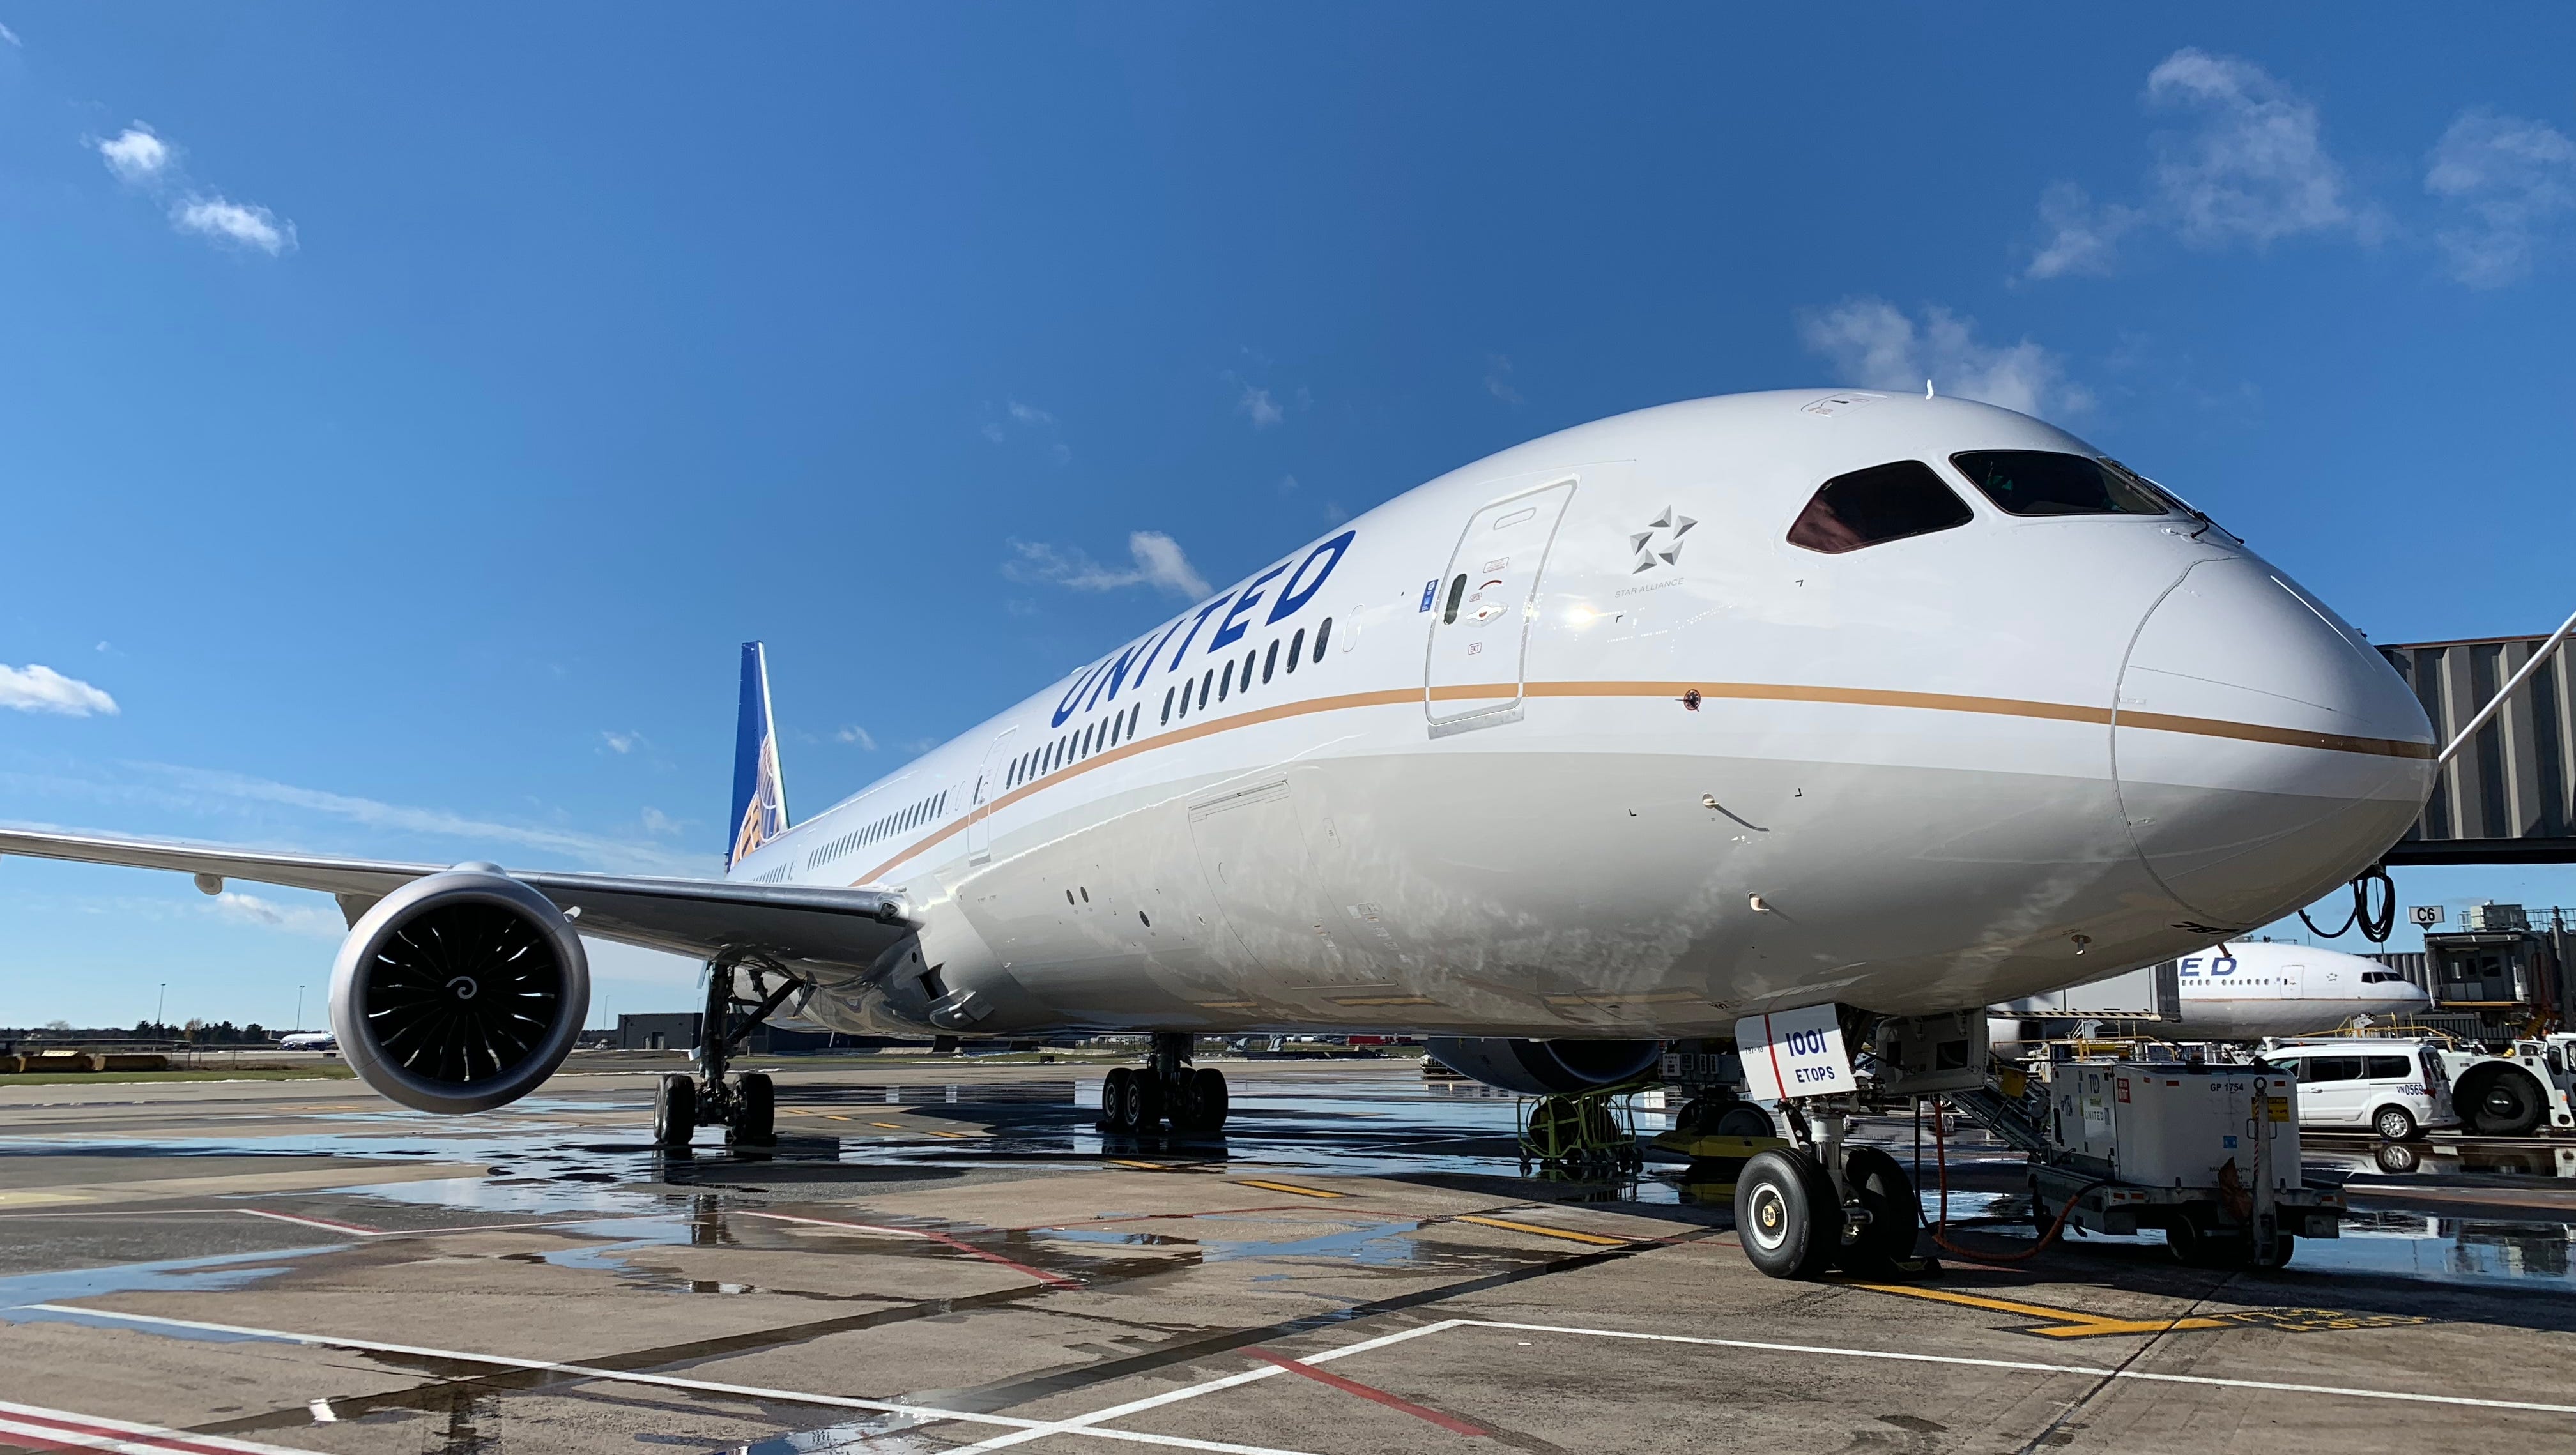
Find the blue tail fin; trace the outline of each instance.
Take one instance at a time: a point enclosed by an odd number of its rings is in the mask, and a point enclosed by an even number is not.
[[[743,643],[736,760],[730,835],[726,856],[727,869],[789,827],[762,642]]]

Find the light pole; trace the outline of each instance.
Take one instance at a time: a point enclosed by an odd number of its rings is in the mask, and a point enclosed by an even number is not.
[[[301,1021],[301,1007],[305,992],[305,987],[299,984],[298,997],[295,1018],[291,1029],[298,1031],[302,1030]]]
[[[156,1031],[163,1025],[163,1016],[166,1009],[166,995],[167,981],[160,983],[155,1015],[154,1020]]]

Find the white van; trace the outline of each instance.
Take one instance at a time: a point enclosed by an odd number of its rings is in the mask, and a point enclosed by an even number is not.
[[[2298,1119],[2303,1130],[2367,1130],[2389,1141],[2406,1141],[2424,1129],[2459,1125],[2439,1049],[2433,1042],[2384,1038],[2322,1038],[2274,1045],[2261,1052],[2261,1059],[2296,1074]]]

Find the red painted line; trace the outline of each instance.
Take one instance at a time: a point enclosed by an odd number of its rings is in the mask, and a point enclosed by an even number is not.
[[[1482,1427],[1310,1365],[1254,1346],[1244,1348],[1240,1352],[1283,1369],[1350,1394],[1387,1406],[1465,1436],[1490,1436],[1492,1432]]]
[[[210,1437],[194,1437],[172,1429],[102,1419],[0,1401],[0,1444],[64,1450],[113,1448],[131,1446],[196,1455],[239,1455],[243,1452],[271,1451],[280,1448]]]
[[[1012,1269],[1048,1285],[1069,1288],[1083,1286],[1079,1280],[1043,1271],[966,1242],[951,1235],[928,1230],[908,1229],[772,1213],[750,1212],[742,1215],[776,1221],[839,1228],[890,1236],[929,1240],[968,1254]]]

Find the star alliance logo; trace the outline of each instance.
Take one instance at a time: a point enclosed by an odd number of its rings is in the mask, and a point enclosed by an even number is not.
[[[1632,574],[1645,572],[1659,565],[1675,565],[1682,548],[1682,537],[1697,524],[1696,519],[1679,514],[1668,505],[1643,531],[1632,534],[1630,538],[1635,560]],[[1664,539],[1661,547],[1657,543],[1659,535]]]

